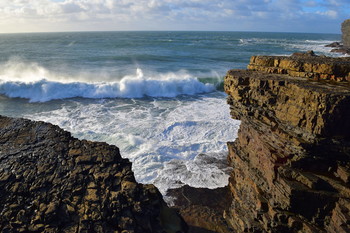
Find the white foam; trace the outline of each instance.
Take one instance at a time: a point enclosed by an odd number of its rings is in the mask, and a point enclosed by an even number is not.
[[[92,140],[104,141],[108,143],[117,145],[121,150],[122,156],[129,158],[133,163],[133,168],[137,181],[144,183],[154,183],[164,194],[168,188],[174,188],[186,184],[196,187],[216,188],[227,185],[230,170],[226,164],[227,150],[226,142],[235,140],[239,126],[239,122],[231,119],[224,95],[217,92],[212,94],[188,98],[164,99],[154,99],[154,101],[123,99],[113,99],[101,101],[94,101],[88,104],[75,101],[70,101],[58,110],[27,116],[33,119],[47,121],[58,125],[74,133],[77,137]]]
[[[336,53],[332,53],[331,50],[334,48],[326,47],[324,46],[327,45],[335,41],[323,40],[306,40],[304,41],[299,41],[296,43],[291,44],[285,46],[288,47],[295,48],[301,51],[307,51],[312,50],[317,54],[323,54],[328,56],[332,56],[335,57],[340,55]]]
[[[215,90],[214,84],[205,84],[199,81],[197,78],[183,72],[175,73],[155,74],[151,77],[145,76],[141,69],[136,69],[136,74],[125,76],[118,80],[112,81],[103,81],[97,82],[90,81],[81,77],[72,78],[53,74],[44,68],[34,63],[28,64],[18,61],[17,62],[11,61],[0,67],[0,93],[12,98],[16,97],[29,99],[32,102],[44,102],[56,99],[63,99],[76,97],[93,98],[141,98],[146,96],[155,97],[173,97],[184,94],[191,95],[202,93],[211,92]],[[81,81],[71,81],[77,79]],[[99,76],[94,78],[98,80]]]
[[[256,44],[272,45],[285,47],[287,49],[297,49],[297,51],[307,51],[312,50],[316,53],[334,57],[345,56],[338,53],[334,53],[330,51],[334,48],[329,47],[325,47],[325,45],[327,45],[335,41],[327,40],[297,40],[283,39],[261,38],[250,38],[248,39],[240,39],[238,43],[242,46]],[[292,54],[281,54],[271,53],[269,55],[286,55],[288,56]]]

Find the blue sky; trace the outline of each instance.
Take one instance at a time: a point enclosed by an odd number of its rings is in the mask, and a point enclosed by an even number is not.
[[[350,0],[220,0],[97,0],[0,0],[0,33],[21,32],[73,31],[120,30],[203,30],[226,31],[259,31],[340,33],[341,22],[350,17]]]

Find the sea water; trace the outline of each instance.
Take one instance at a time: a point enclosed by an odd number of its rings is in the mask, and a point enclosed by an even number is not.
[[[239,121],[231,119],[222,86],[223,77],[229,69],[245,68],[252,55],[289,55],[294,52],[313,50],[317,53],[336,57],[324,45],[340,40],[340,35],[331,34],[264,33],[252,32],[72,32],[60,33],[0,34],[0,114],[13,117],[21,117],[53,123],[69,131],[77,138],[106,142],[120,147],[122,156],[131,160],[136,179],[142,183],[154,183],[164,195],[167,189],[174,188],[187,184],[193,187],[217,188],[227,185],[230,169],[226,164],[227,151],[226,142],[235,140],[239,126]]]

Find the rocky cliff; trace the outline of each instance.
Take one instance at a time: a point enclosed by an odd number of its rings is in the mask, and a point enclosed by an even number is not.
[[[346,58],[333,58],[317,57],[311,53],[307,54],[296,54],[290,57],[279,57],[257,56],[252,58],[247,70],[232,70],[228,72],[225,81],[225,89],[233,118],[242,120],[237,141],[228,143],[229,161],[233,168],[229,183],[233,199],[230,209],[225,213],[225,217],[237,232],[350,232],[350,102],[350,87],[349,82],[350,61]]]
[[[129,160],[121,158],[117,147],[98,142],[80,141],[58,127],[47,123],[37,122],[21,119],[14,119],[0,116],[0,232],[124,232],[183,232],[182,221],[177,214],[168,208],[157,189],[152,185],[144,185],[136,183]]]
[[[349,47],[350,47],[350,19],[348,19],[346,20],[342,23],[341,29],[342,33],[342,41],[344,46]]]

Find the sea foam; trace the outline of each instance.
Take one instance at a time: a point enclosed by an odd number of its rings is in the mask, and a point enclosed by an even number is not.
[[[67,101],[62,107],[57,110],[28,115],[29,118],[53,123],[71,132],[78,138],[97,141],[104,141],[110,144],[117,145],[120,149],[122,156],[127,157],[133,164],[133,171],[138,182],[155,184],[164,195],[167,189],[179,187],[186,184],[195,187],[217,188],[227,185],[230,171],[227,165],[227,141],[233,141],[237,136],[240,121],[232,120],[226,104],[224,93],[215,92],[210,94],[206,94],[202,96],[185,97],[183,96],[171,99],[156,98],[152,101],[145,99],[110,99],[85,101],[73,100]]]

